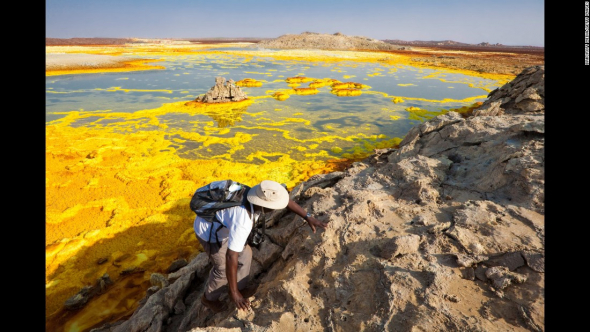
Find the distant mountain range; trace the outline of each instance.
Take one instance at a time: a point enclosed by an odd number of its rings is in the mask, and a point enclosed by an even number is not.
[[[476,44],[471,44],[459,42],[451,40],[433,41],[407,41],[396,39],[385,39],[384,42],[392,44],[401,45],[424,46],[455,46],[462,47],[495,46],[506,48],[506,47],[523,48],[538,48],[543,49],[543,47],[533,46],[509,46],[498,43],[492,44],[493,43],[484,42]]]
[[[463,43],[450,40],[436,41],[407,41],[396,39],[386,39],[382,41],[393,44],[406,45],[434,45],[447,46],[451,45],[462,46],[468,46],[473,44],[471,44]]]

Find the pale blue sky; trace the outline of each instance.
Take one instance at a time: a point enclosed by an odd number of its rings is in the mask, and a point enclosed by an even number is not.
[[[247,37],[276,38],[285,34],[299,34],[306,31],[331,34],[338,32],[353,36],[362,36],[378,39],[425,40],[451,40],[473,44],[484,42],[524,46],[544,46],[545,2],[541,0],[365,0],[221,0],[46,0],[46,37],[57,38],[92,37],[131,38],[178,38]]]

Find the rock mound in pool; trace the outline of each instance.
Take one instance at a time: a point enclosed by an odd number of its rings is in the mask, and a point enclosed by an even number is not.
[[[217,103],[234,102],[241,101],[247,99],[246,94],[242,91],[240,87],[235,84],[234,80],[230,79],[226,82],[226,79],[223,77],[216,77],[215,84],[205,95],[197,97],[194,101],[196,102],[209,103]]]

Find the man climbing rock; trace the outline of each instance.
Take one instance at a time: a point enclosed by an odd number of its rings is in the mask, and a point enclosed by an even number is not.
[[[288,197],[289,193],[281,184],[269,180],[265,180],[248,190],[246,203],[217,211],[215,216],[219,222],[210,222],[197,215],[194,221],[194,232],[213,265],[210,271],[205,290],[201,300],[202,304],[216,313],[225,310],[225,303],[219,300],[223,292],[227,291],[230,299],[238,309],[249,310],[251,305],[248,298],[255,294],[256,288],[247,288],[252,257],[252,251],[247,240],[254,223],[261,217],[264,223],[265,212],[286,208],[305,219],[315,234],[317,227],[326,228],[328,224],[320,221]]]

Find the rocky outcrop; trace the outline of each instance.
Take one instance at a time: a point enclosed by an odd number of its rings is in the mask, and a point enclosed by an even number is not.
[[[293,188],[290,197],[330,226],[314,234],[302,219],[287,211],[275,211],[269,216],[266,242],[253,250],[252,282],[260,285],[249,312],[239,311],[231,305],[226,311],[214,315],[199,302],[209,267],[206,254],[201,254],[185,266],[167,276],[168,283],[156,277],[142,304],[128,320],[112,323],[95,331],[353,331],[544,331],[544,92],[544,66],[526,70],[514,80],[491,94],[478,113],[466,118],[455,112],[440,115],[412,129],[396,149],[382,149],[344,171],[315,176]],[[485,112],[497,100],[503,112]]]
[[[226,83],[225,77],[215,77],[215,85],[208,90],[205,95],[196,98],[194,102],[212,103],[216,103],[235,102],[247,99],[247,97],[240,87],[236,85],[233,79],[229,79]]]
[[[333,50],[401,50],[409,48],[382,42],[384,41],[360,36],[347,36],[340,33],[330,34],[323,34],[311,32],[305,32],[298,35],[286,34],[274,39],[261,41],[251,47],[261,48],[282,49],[310,49]]]
[[[534,114],[538,112],[544,112],[544,67],[538,66],[526,68],[515,79],[498,89],[493,90],[488,96],[488,100],[473,113],[476,116],[511,114]]]

